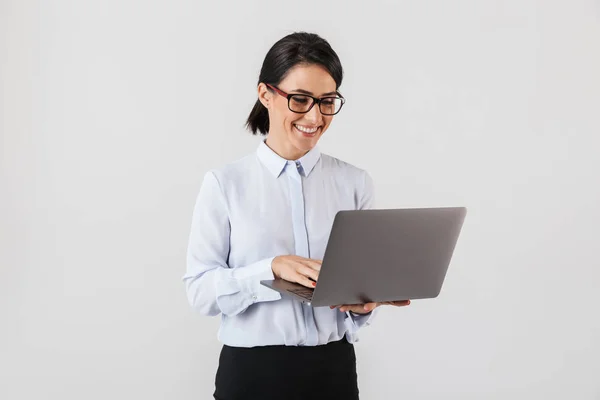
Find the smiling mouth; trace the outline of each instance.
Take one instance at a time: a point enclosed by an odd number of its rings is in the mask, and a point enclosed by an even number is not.
[[[306,127],[295,124],[293,124],[294,128],[301,133],[308,136],[313,136],[319,131],[320,127],[321,126],[310,128]]]

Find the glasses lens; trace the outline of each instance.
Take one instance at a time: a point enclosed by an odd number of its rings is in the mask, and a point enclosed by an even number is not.
[[[326,98],[323,98],[320,103],[320,110],[322,114],[327,115],[332,115],[337,113],[341,109],[343,102],[341,98],[337,97],[330,97]]]
[[[302,95],[292,95],[289,101],[289,107],[292,111],[302,113],[307,112],[313,103],[313,99],[310,97]]]
[[[292,111],[300,113],[304,113],[308,111],[313,104],[313,100],[311,97],[303,95],[294,95],[290,97],[289,103],[289,107]],[[337,97],[327,97],[322,99],[320,103],[320,110],[322,114],[327,115],[332,115],[337,113],[341,109],[343,102],[341,98]]]

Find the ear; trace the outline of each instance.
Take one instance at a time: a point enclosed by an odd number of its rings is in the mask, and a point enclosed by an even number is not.
[[[269,105],[271,104],[272,100],[272,94],[264,83],[260,83],[258,87],[258,98],[265,108],[269,109]]]

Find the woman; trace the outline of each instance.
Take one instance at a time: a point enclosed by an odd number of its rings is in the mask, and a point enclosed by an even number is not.
[[[189,301],[193,308],[204,315],[222,315],[218,337],[223,344],[216,376],[215,399],[359,399],[354,348],[357,330],[368,323],[377,304],[343,305],[333,308],[312,308],[261,285],[260,280],[280,278],[312,288],[317,280],[328,237],[336,212],[343,209],[361,209],[370,207],[373,199],[373,186],[370,176],[363,170],[320,152],[315,146],[345,102],[338,90],[342,82],[343,71],[339,58],[327,42],[316,34],[294,33],[278,41],[268,52],[261,69],[258,87],[258,99],[247,121],[247,126],[253,134],[260,133],[268,137],[259,144],[256,152],[205,175],[195,206],[188,250],[187,271],[184,277]],[[401,307],[409,302],[388,303]]]

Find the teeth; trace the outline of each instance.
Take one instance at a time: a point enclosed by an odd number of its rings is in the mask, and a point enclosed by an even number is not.
[[[318,127],[311,129],[303,127],[298,125],[294,125],[297,129],[303,132],[308,133],[313,133],[317,131],[318,129]]]

